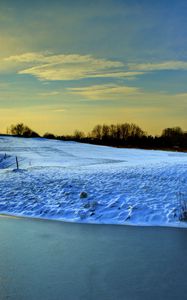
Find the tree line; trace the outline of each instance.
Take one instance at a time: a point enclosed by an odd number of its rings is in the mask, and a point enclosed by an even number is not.
[[[64,135],[58,136],[48,132],[43,135],[42,138],[65,140],[67,141],[70,140],[95,144],[112,146],[119,147],[133,147],[153,149],[168,149],[183,150],[187,150],[187,132],[182,130],[180,127],[164,128],[160,136],[153,136],[148,134],[144,131],[137,125],[133,123],[123,123],[121,124],[113,124],[109,125],[105,124],[101,125],[99,124],[94,127],[90,133],[86,134],[83,131],[75,130],[74,134],[70,135]],[[20,137],[40,137],[40,135],[22,123],[19,123],[15,125],[11,125],[8,130],[8,134]]]

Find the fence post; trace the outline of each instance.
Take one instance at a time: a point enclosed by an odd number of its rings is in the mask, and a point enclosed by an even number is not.
[[[16,157],[16,161],[17,171],[19,169],[19,165],[17,155]]]

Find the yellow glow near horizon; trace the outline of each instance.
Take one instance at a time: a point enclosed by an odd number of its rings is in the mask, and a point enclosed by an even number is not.
[[[35,2],[27,2],[23,5],[18,1],[1,1],[0,6],[0,43],[1,47],[0,60],[0,132],[6,132],[6,128],[12,124],[23,122],[33,129],[41,134],[49,131],[55,134],[67,134],[79,129],[88,133],[96,124],[134,122],[150,134],[159,134],[163,128],[177,126],[187,129],[187,90],[186,86],[187,66],[186,56],[187,46],[186,40],[181,37],[186,37],[187,31],[184,25],[185,15],[179,4],[172,2],[169,6],[158,0],[156,11],[154,1],[144,1],[139,5],[134,5],[133,1],[101,1],[97,6],[95,2],[86,5],[81,1],[44,1],[39,0]],[[170,11],[172,15],[172,20],[165,18],[165,13]]]

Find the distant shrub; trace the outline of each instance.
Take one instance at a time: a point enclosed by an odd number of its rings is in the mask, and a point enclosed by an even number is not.
[[[50,133],[48,133],[48,132],[44,134],[43,137],[49,139],[55,139],[56,137],[54,134]]]

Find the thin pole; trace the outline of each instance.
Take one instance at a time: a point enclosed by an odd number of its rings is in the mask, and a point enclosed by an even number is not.
[[[17,155],[16,157],[16,161],[17,171],[19,169],[19,165]]]

